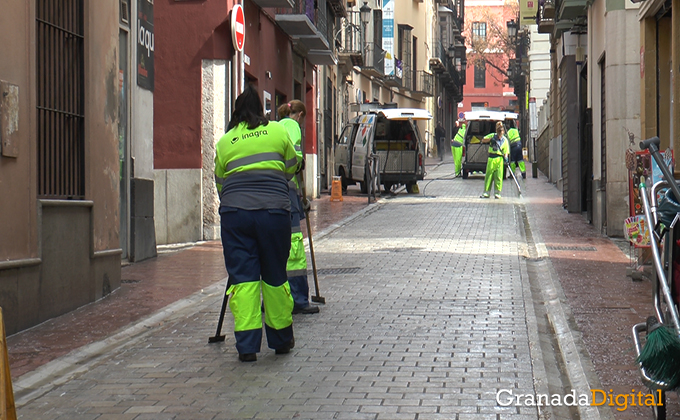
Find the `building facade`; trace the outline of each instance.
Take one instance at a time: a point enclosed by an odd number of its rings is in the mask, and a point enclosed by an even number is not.
[[[499,39],[506,34],[498,34],[494,32],[499,28],[505,32],[506,23],[516,18],[516,10],[507,6],[504,0],[468,0],[465,5],[467,21],[466,37],[469,45],[477,44],[477,48],[471,48],[486,58],[477,61],[466,68],[466,89],[460,112],[475,110],[508,110],[519,113],[519,105],[507,72],[509,61],[514,55],[514,51],[507,51],[512,47]],[[505,49],[483,48],[487,46],[503,46]]]
[[[121,218],[119,194],[122,185],[120,153],[120,116],[118,106],[126,69],[131,73],[131,66],[121,65],[120,49],[132,49],[136,42],[121,38],[120,2],[70,1],[58,14],[47,0],[30,1],[10,0],[4,2],[0,28],[0,91],[0,190],[6,199],[0,201],[0,301],[8,334],[25,329],[105,296],[121,284]]]
[[[540,167],[563,192],[563,205],[570,212],[582,212],[603,234],[620,237],[623,233],[623,221],[629,214],[629,176],[624,157],[629,146],[636,150],[638,140],[655,131],[661,133],[665,129],[654,120],[646,133],[641,130],[642,117],[657,115],[640,112],[647,104],[649,112],[659,104],[671,104],[663,95],[673,89],[656,89],[660,84],[670,87],[670,68],[656,77],[658,50],[656,42],[649,43],[654,61],[645,61],[644,35],[659,34],[657,25],[641,17],[640,5],[629,0],[605,1],[562,0],[555,2],[547,1],[541,5],[537,18],[539,32],[550,34],[552,77],[548,103],[544,105],[545,117],[539,135],[538,158]],[[645,79],[646,69],[643,64],[650,65],[652,77]],[[655,87],[653,91],[643,87],[646,79]],[[664,113],[670,116],[670,108],[666,106]],[[669,44],[664,51],[671,53]]]

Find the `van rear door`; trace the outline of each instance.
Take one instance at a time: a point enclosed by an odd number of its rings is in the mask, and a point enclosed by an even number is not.
[[[374,131],[374,126],[376,118],[376,114],[368,114],[360,116],[359,125],[352,145],[351,168],[351,176],[354,181],[363,181],[365,173],[366,161],[367,156],[372,147]]]

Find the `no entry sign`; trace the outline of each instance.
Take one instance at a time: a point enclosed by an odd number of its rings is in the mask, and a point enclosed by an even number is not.
[[[231,11],[231,32],[232,40],[234,48],[238,51],[242,51],[244,46],[245,40],[245,21],[243,9],[240,4],[235,4]]]

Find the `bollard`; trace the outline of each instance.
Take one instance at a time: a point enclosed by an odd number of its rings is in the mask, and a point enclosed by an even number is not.
[[[7,348],[4,321],[2,314],[2,308],[0,308],[0,353],[2,353],[0,356],[0,379],[0,419],[13,420],[17,419],[16,414],[11,376],[10,372],[8,352]]]
[[[330,201],[338,201],[342,202],[343,201],[342,192],[342,184],[341,177],[339,176],[333,176],[333,179],[331,189],[331,196]]]

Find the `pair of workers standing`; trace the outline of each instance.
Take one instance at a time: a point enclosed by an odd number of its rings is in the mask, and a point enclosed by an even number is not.
[[[292,317],[296,301],[308,301],[308,297],[295,299],[288,277],[288,267],[300,268],[299,245],[291,246],[291,242],[297,242],[298,237],[292,229],[294,208],[301,209],[300,199],[292,203],[289,183],[303,167],[301,150],[297,150],[287,127],[294,129],[304,117],[304,107],[289,105],[289,123],[269,122],[264,116],[262,104],[256,89],[249,85],[237,99],[227,131],[216,144],[215,178],[220,200],[221,232],[225,265],[229,276],[226,294],[231,296],[229,306],[234,318],[234,332],[239,359],[244,362],[256,361],[262,339],[262,307],[264,311],[264,326],[268,347],[274,349],[276,354],[288,354],[295,344]],[[304,262],[306,279],[306,257]],[[294,247],[296,254],[290,252]]]
[[[500,199],[501,195],[503,179],[503,169],[506,163],[510,163],[511,169],[514,173],[517,164],[520,169],[523,179],[526,178],[526,172],[519,132],[516,128],[509,128],[506,139],[505,132],[505,128],[502,122],[498,121],[496,124],[496,132],[485,136],[481,143],[489,143],[487,166],[485,173],[485,187],[481,198],[489,198],[492,186],[495,188],[495,198]],[[451,142],[452,153],[455,169],[455,177],[461,176],[462,168],[462,158],[466,128],[466,124],[460,120],[458,130]]]

